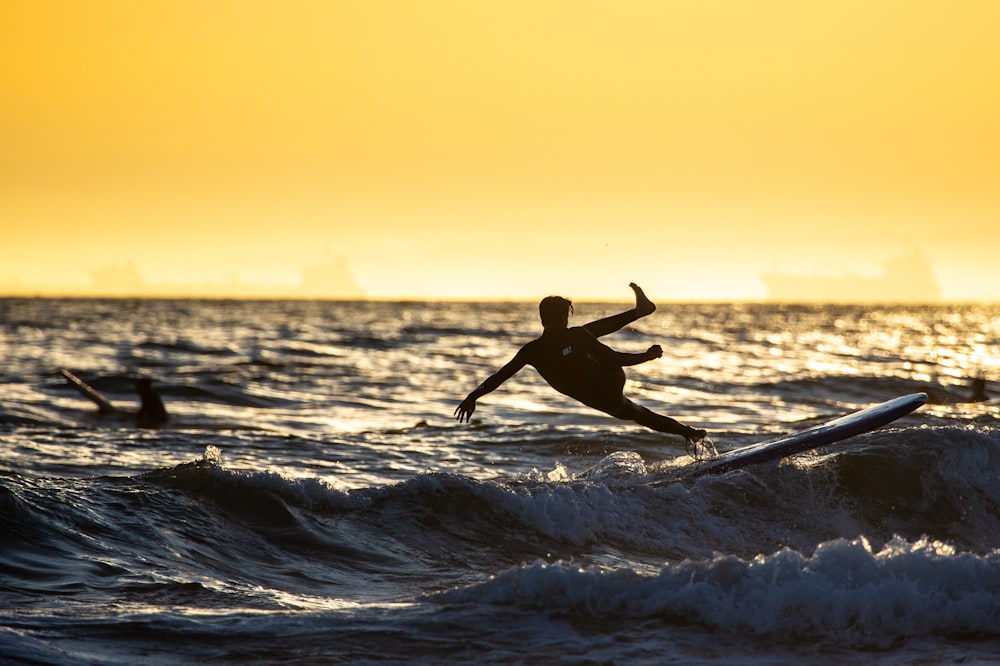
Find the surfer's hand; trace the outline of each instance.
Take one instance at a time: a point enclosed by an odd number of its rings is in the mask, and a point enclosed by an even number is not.
[[[476,399],[468,397],[461,402],[454,412],[458,422],[469,422],[470,419],[476,408]]]
[[[660,345],[653,345],[647,350],[646,355],[650,360],[662,357],[663,353],[662,349]]]

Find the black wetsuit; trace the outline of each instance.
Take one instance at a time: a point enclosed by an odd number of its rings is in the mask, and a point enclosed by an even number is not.
[[[626,378],[622,365],[614,360],[619,353],[602,344],[584,326],[559,330],[546,330],[541,337],[525,345],[519,353],[523,355],[522,360],[535,368],[548,384],[558,391],[596,409],[613,414],[622,406],[622,394]]]

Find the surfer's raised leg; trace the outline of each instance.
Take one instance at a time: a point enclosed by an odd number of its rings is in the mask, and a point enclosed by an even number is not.
[[[640,287],[633,282],[629,284],[635,295],[635,305],[632,309],[585,324],[584,328],[597,338],[617,331],[639,319],[652,313],[656,310],[656,305],[648,298]]]

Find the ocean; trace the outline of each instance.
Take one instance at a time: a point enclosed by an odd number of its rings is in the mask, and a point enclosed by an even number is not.
[[[994,390],[1000,356],[1000,306],[794,306],[770,304],[660,304],[657,312],[602,340],[618,350],[638,352],[660,343],[664,358],[628,368],[627,393],[637,402],[708,431],[720,452],[791,432],[905,393],[928,392],[929,404],[883,429],[782,461],[690,481],[678,480],[689,458],[681,441],[594,412],[549,389],[529,367],[480,402],[471,424],[457,424],[452,415],[460,400],[540,331],[535,303],[502,303],[57,299],[0,299],[0,662],[16,664],[525,663],[604,664],[999,663],[1000,659],[1000,401],[970,402],[970,381],[981,375]],[[102,414],[58,374],[65,367],[123,408],[136,410],[135,377],[150,377],[172,418],[163,429],[138,429],[129,414]],[[629,303],[577,303],[573,324],[625,309]]]

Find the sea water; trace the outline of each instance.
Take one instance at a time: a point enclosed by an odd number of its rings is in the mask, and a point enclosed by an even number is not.
[[[528,368],[481,401],[470,425],[452,419],[457,402],[540,331],[534,303],[485,303],[7,299],[0,306],[0,662],[40,664],[308,663],[915,663],[1000,662],[1000,404],[970,401],[969,380],[982,375],[994,389],[1000,352],[1000,306],[892,306],[668,305],[603,341],[618,350],[637,352],[661,343],[664,358],[629,368],[626,391],[636,402],[709,431],[720,452],[802,428],[905,393],[928,392],[929,405],[878,431],[787,460],[691,481],[677,480],[688,459],[682,441],[614,420],[553,392]],[[134,377],[151,377],[172,417],[162,430],[137,430],[129,414],[102,415],[57,373],[69,368],[126,411],[135,410]],[[578,304],[574,324],[622,310],[629,304]]]

